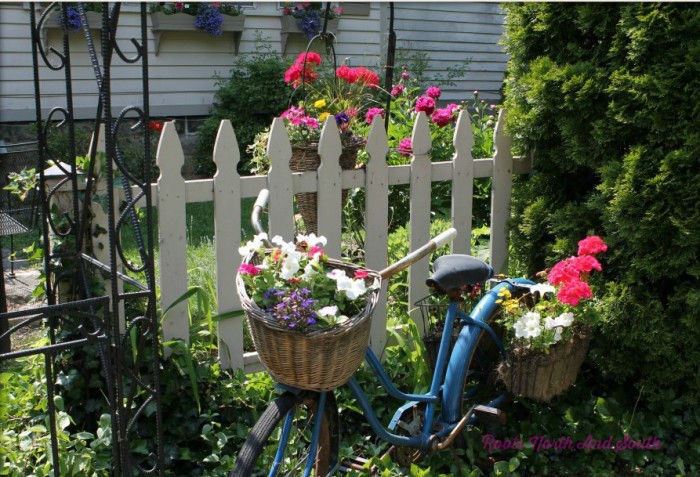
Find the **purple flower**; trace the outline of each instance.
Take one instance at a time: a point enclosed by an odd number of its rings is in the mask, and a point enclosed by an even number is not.
[[[74,33],[78,32],[82,27],[82,23],[77,7],[67,7],[67,17],[66,21],[67,27],[69,32]],[[59,16],[58,22],[61,26],[61,18]]]
[[[339,113],[334,116],[336,121],[336,124],[339,126],[346,124],[350,122],[350,117],[345,113]]]
[[[213,36],[220,36],[222,33],[221,27],[224,21],[223,15],[214,7],[208,5],[201,10],[195,20],[195,27],[208,33]]]

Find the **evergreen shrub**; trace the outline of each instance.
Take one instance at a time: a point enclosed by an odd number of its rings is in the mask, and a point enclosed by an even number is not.
[[[534,159],[534,172],[516,183],[512,232],[516,257],[526,263],[529,274],[543,269],[546,260],[561,258],[564,250],[575,249],[575,240],[586,232],[603,235],[610,246],[606,267],[607,293],[607,321],[600,331],[592,357],[609,378],[639,387],[648,397],[661,399],[663,390],[672,389],[690,403],[700,399],[700,164],[700,134],[697,127],[700,110],[700,7],[689,3],[583,3],[579,4],[527,3],[507,5],[506,49],[510,55],[506,92],[510,131],[520,152]]]

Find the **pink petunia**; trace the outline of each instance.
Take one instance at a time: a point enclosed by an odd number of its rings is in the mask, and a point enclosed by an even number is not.
[[[579,280],[575,280],[564,283],[557,293],[557,298],[562,302],[576,307],[582,299],[592,298],[592,292],[590,287],[586,282]]]
[[[589,236],[578,242],[578,255],[594,255],[601,252],[607,251],[608,247],[604,242],[599,236]]]
[[[440,97],[441,93],[441,89],[435,86],[430,86],[426,91],[426,95],[436,100]]]
[[[381,108],[371,108],[367,111],[366,116],[366,120],[367,124],[372,124],[372,122],[375,116],[380,115],[384,120],[385,116],[385,111]]]
[[[322,255],[324,254],[324,250],[320,247],[316,245],[314,245],[309,249],[308,256],[313,258],[313,256],[320,253]]]
[[[247,263],[243,263],[239,266],[238,271],[239,273],[245,275],[249,275],[254,276],[259,274],[260,273],[260,269],[255,266],[255,265]]]
[[[398,147],[398,151],[401,155],[405,157],[409,157],[413,153],[412,148],[412,143],[410,138],[406,138],[401,140],[399,145]]]
[[[422,111],[426,113],[430,117],[435,109],[435,101],[432,97],[422,96],[416,102],[415,110],[418,112]]]
[[[357,279],[362,279],[367,277],[368,276],[368,272],[365,270],[356,270],[354,274],[354,278]]]

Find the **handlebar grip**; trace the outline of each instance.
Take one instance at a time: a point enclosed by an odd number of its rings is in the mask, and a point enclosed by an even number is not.
[[[451,228],[446,231],[433,238],[432,241],[436,244],[436,248],[440,248],[453,240],[457,237],[457,231],[455,228]]]
[[[269,190],[267,189],[261,189],[256,200],[254,204],[254,207],[259,207],[262,209],[264,209],[269,199]]]

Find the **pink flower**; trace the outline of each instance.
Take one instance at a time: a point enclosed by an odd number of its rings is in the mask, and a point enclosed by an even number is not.
[[[391,95],[394,96],[398,96],[404,91],[405,87],[404,85],[399,83],[400,84],[396,84],[391,91]]]
[[[367,124],[372,124],[373,119],[376,115],[380,115],[384,120],[385,116],[385,111],[381,108],[371,108],[367,111],[366,116],[366,120]]]
[[[598,236],[589,236],[578,242],[578,255],[594,255],[601,252],[607,251],[607,246],[602,239]]]
[[[322,255],[324,254],[324,250],[320,247],[316,245],[315,245],[311,247],[308,253],[308,256],[313,258],[313,256],[320,253]]]
[[[261,270],[254,265],[247,263],[243,263],[239,266],[238,271],[239,273],[245,275],[249,275],[254,276],[259,274]]]
[[[184,8],[184,2],[175,2],[174,5],[176,11],[182,11]]]
[[[281,118],[285,118],[292,121],[299,119],[305,116],[305,111],[303,106],[296,107],[292,106],[287,110],[283,112],[280,116]]]
[[[304,81],[307,83],[312,83],[318,78],[318,74],[313,70],[312,66],[307,63],[306,69],[304,71],[303,64],[297,62],[293,65],[285,72],[284,79],[285,83],[289,84],[292,83],[294,88],[297,88],[302,82],[302,72],[304,72]]]
[[[398,151],[402,156],[407,157],[408,157],[413,153],[411,140],[410,138],[406,138],[401,140],[399,145],[398,147]]]
[[[451,103],[447,105],[445,109],[449,110],[451,114],[454,114],[457,109],[459,109],[459,105],[454,103]]]
[[[341,16],[344,12],[344,11],[343,7],[336,7],[332,9],[335,14],[339,16]]]
[[[351,84],[356,82],[358,78],[358,73],[355,69],[351,68],[346,65],[341,65],[336,71],[336,75],[340,78],[344,80],[348,83]]]
[[[362,279],[367,277],[368,276],[368,272],[365,270],[356,270],[354,274],[354,278],[357,279]]]
[[[380,80],[378,75],[374,72],[363,67],[360,67],[356,69],[358,72],[358,79],[362,82],[367,86],[371,88],[375,88],[379,84]]]
[[[592,298],[592,292],[590,287],[586,282],[579,280],[574,280],[569,282],[564,283],[557,294],[557,298],[562,302],[576,307],[582,299]]]
[[[548,282],[553,285],[557,285],[579,280],[579,270],[574,267],[570,259],[566,259],[555,264],[550,271],[547,278]]]
[[[426,95],[434,99],[438,99],[440,97],[441,93],[441,89],[435,86],[430,86],[426,91]]]
[[[433,98],[425,96],[421,96],[416,102],[415,110],[418,112],[423,111],[429,116],[432,114],[435,109],[435,102]]]
[[[352,107],[347,109],[347,115],[352,118],[353,117],[354,117],[357,115],[358,111],[356,108],[352,108]]]
[[[408,72],[407,71],[403,71],[401,75],[402,79],[408,79],[410,76]]]
[[[295,64],[303,65],[305,60],[307,64],[313,64],[317,65],[321,64],[322,59],[318,53],[311,51],[309,53],[301,52],[295,61]]]
[[[283,11],[284,15],[291,15],[293,10],[292,7],[288,6],[286,6]]]
[[[452,112],[445,108],[446,109],[439,109],[435,110],[431,117],[432,121],[440,127],[443,127],[449,124],[453,120],[452,116]]]
[[[601,271],[602,269],[601,265],[596,258],[590,255],[581,255],[583,256],[573,257],[570,260],[573,267],[580,272],[589,272],[593,270]]]

